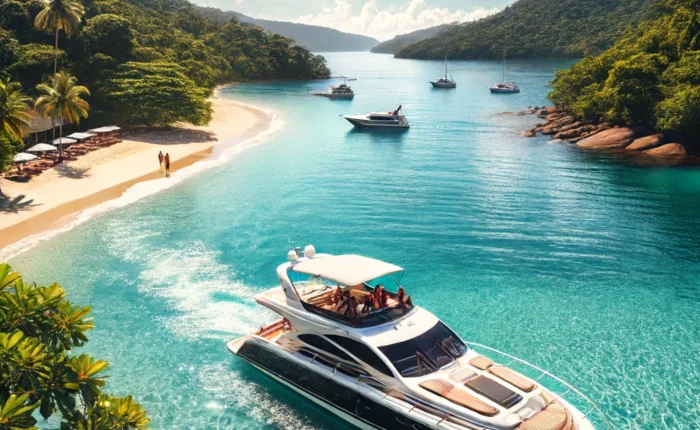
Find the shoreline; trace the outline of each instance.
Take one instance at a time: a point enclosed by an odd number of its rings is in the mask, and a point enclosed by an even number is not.
[[[120,143],[85,155],[77,160],[60,165],[64,170],[53,168],[29,183],[15,183],[4,180],[1,187],[8,203],[21,196],[17,210],[3,207],[0,213],[0,260],[5,260],[102,212],[127,204],[171,186],[209,166],[193,167],[209,160],[214,164],[228,152],[238,152],[263,140],[262,136],[273,132],[275,116],[258,108],[220,98],[218,88],[210,99],[214,109],[213,118],[209,125],[200,127],[186,125],[163,129],[151,129],[124,133]],[[171,152],[171,174],[167,178],[157,167],[157,151]],[[138,190],[147,192],[139,195]]]

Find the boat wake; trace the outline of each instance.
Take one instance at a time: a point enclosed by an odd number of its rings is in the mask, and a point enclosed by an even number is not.
[[[129,205],[142,199],[172,187],[202,172],[217,166],[221,166],[243,151],[270,141],[284,126],[284,122],[276,113],[242,103],[235,103],[241,106],[258,110],[264,113],[267,118],[268,126],[253,137],[227,148],[227,142],[222,142],[219,146],[226,149],[215,157],[203,160],[181,169],[173,173],[167,178],[141,182],[134,185],[117,198],[70,215],[57,222],[58,227],[25,238],[0,250],[0,261],[6,261],[33,248],[38,244],[70,230],[101,214]]]

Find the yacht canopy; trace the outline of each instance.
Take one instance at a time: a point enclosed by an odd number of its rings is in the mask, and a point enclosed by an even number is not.
[[[389,274],[405,270],[398,266],[378,260],[357,255],[340,255],[338,256],[318,257],[295,264],[292,268],[292,271],[325,278],[347,286],[354,286],[380,277]]]

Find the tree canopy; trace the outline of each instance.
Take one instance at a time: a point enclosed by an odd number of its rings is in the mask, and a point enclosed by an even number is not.
[[[505,49],[509,58],[562,57],[574,58],[597,54],[613,45],[626,29],[635,25],[646,17],[657,0],[519,0],[495,15],[473,22],[453,26],[433,36],[409,45],[397,51],[396,56],[402,58],[424,58],[441,59],[445,57],[457,59],[492,59],[501,58]]]
[[[87,332],[94,327],[90,317],[91,309],[75,305],[66,299],[66,293],[59,284],[40,286],[26,282],[6,264],[2,263],[0,267],[0,429],[36,429],[36,412],[45,419],[57,414],[61,419],[60,428],[64,430],[75,429],[134,429],[145,428],[149,422],[145,411],[131,396],[117,397],[103,392],[107,377],[104,373],[110,364],[85,354],[75,354],[73,350],[82,346],[88,341]]]
[[[610,49],[598,56],[587,57],[566,71],[556,73],[550,98],[555,104],[566,108],[577,117],[592,120],[604,120],[623,125],[639,125],[694,141],[700,133],[700,0],[666,0],[659,3],[654,17],[626,34]]]

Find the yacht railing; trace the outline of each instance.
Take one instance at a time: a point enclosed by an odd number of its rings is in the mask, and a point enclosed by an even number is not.
[[[538,381],[546,376],[551,378],[566,387],[567,389],[563,394],[555,394],[555,398],[549,403],[562,399],[567,395],[572,392],[587,403],[590,409],[583,414],[583,418],[587,419],[591,413],[596,412],[602,420],[609,430],[614,428],[606,416],[595,402],[573,386],[560,378],[541,368],[517,357],[511,355],[488,346],[472,342],[465,342],[467,345],[485,349],[511,359],[511,362],[505,365],[507,366],[515,362],[520,363],[535,370],[541,374],[533,380]]]

